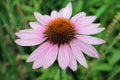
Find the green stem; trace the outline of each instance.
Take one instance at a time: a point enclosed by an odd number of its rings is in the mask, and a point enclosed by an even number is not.
[[[60,80],[62,80],[62,71],[60,67]]]

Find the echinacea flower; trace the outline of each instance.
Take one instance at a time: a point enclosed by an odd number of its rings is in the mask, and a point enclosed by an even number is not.
[[[92,45],[92,44],[95,45],[101,44],[105,42],[104,40],[95,37],[89,36],[98,33],[104,30],[106,28],[101,28],[97,27],[101,24],[97,23],[93,23],[93,22],[96,18],[96,16],[86,16],[85,12],[81,12],[77,14],[71,18],[72,10],[72,6],[70,2],[65,8],[63,8],[58,12],[54,10],[51,12],[50,16],[48,15],[44,15],[37,13],[39,12],[34,12],[35,18],[36,18],[38,22],[31,22],[29,23],[32,28],[33,29],[29,29],[21,30],[15,34],[21,39],[17,39],[15,42],[19,45],[26,46],[32,46],[40,44],[38,48],[34,51],[32,53],[27,60],[27,62],[34,62],[33,65],[33,69],[35,69],[41,67],[46,68],[50,67],[55,61],[57,57],[58,61],[59,66],[64,70],[68,67],[75,71],[77,70],[77,61],[83,66],[87,68],[88,67],[87,63],[83,54],[83,52],[89,56],[91,57],[98,58],[99,56],[98,52],[97,51]]]

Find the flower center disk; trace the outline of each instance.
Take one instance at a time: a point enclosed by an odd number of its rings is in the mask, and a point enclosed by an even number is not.
[[[54,44],[61,44],[68,43],[74,38],[75,32],[75,28],[73,24],[69,19],[63,18],[56,18],[52,20],[48,23],[48,24],[46,28],[45,34],[46,40],[47,40]]]

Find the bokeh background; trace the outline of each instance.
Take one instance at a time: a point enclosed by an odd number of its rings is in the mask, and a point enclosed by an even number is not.
[[[0,80],[120,80],[120,0],[0,0]],[[100,37],[106,40],[106,43],[98,46],[95,46],[97,49],[100,55],[100,59],[91,58],[86,55],[85,55],[89,68],[87,69],[78,64],[78,70],[75,72],[71,71],[68,67],[66,70],[62,71],[59,67],[57,61],[49,68],[45,70],[42,68],[37,69],[33,70],[32,67],[32,63],[26,63],[26,60],[31,52],[38,46],[30,47],[23,47],[16,44],[15,44],[14,40],[18,38],[15,36],[15,32],[19,31],[21,29],[29,28],[31,27],[27,24],[31,21],[37,21],[32,13],[36,11],[41,13],[42,14],[49,14],[53,10],[57,10],[57,11],[64,7],[70,1],[72,2],[73,8],[73,15],[74,15],[79,12],[84,11],[88,15],[96,15],[97,17],[96,21],[94,22],[102,23],[100,27],[104,27],[107,29],[106,30],[94,36],[99,37]]]

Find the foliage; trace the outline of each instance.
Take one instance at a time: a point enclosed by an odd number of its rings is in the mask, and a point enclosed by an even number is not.
[[[120,27],[120,0],[0,0],[0,80],[51,80],[119,80],[120,78]],[[34,17],[33,12],[37,11],[43,14],[50,14],[50,12],[54,9],[58,11],[60,9],[66,5],[66,4],[71,1],[72,2],[73,8],[73,15],[79,12],[83,11],[87,13],[87,15],[95,15],[99,18],[94,22],[98,22],[101,23],[101,27],[106,27],[106,30],[99,34],[94,36],[98,36],[106,40],[105,44],[99,46],[95,46],[100,54],[100,58],[99,59],[95,59],[85,56],[89,66],[89,68],[87,69],[83,67],[79,64],[78,66],[78,70],[76,72],[72,72],[69,68],[64,71],[60,70],[60,69],[57,62],[48,69],[45,70],[41,68],[39,69],[33,70],[32,67],[32,63],[26,63],[25,59],[26,60],[28,56],[37,46],[35,47],[22,47],[17,45],[14,41],[16,38],[14,33],[19,30],[22,29],[29,28],[29,24],[28,26],[29,21],[35,21]]]

